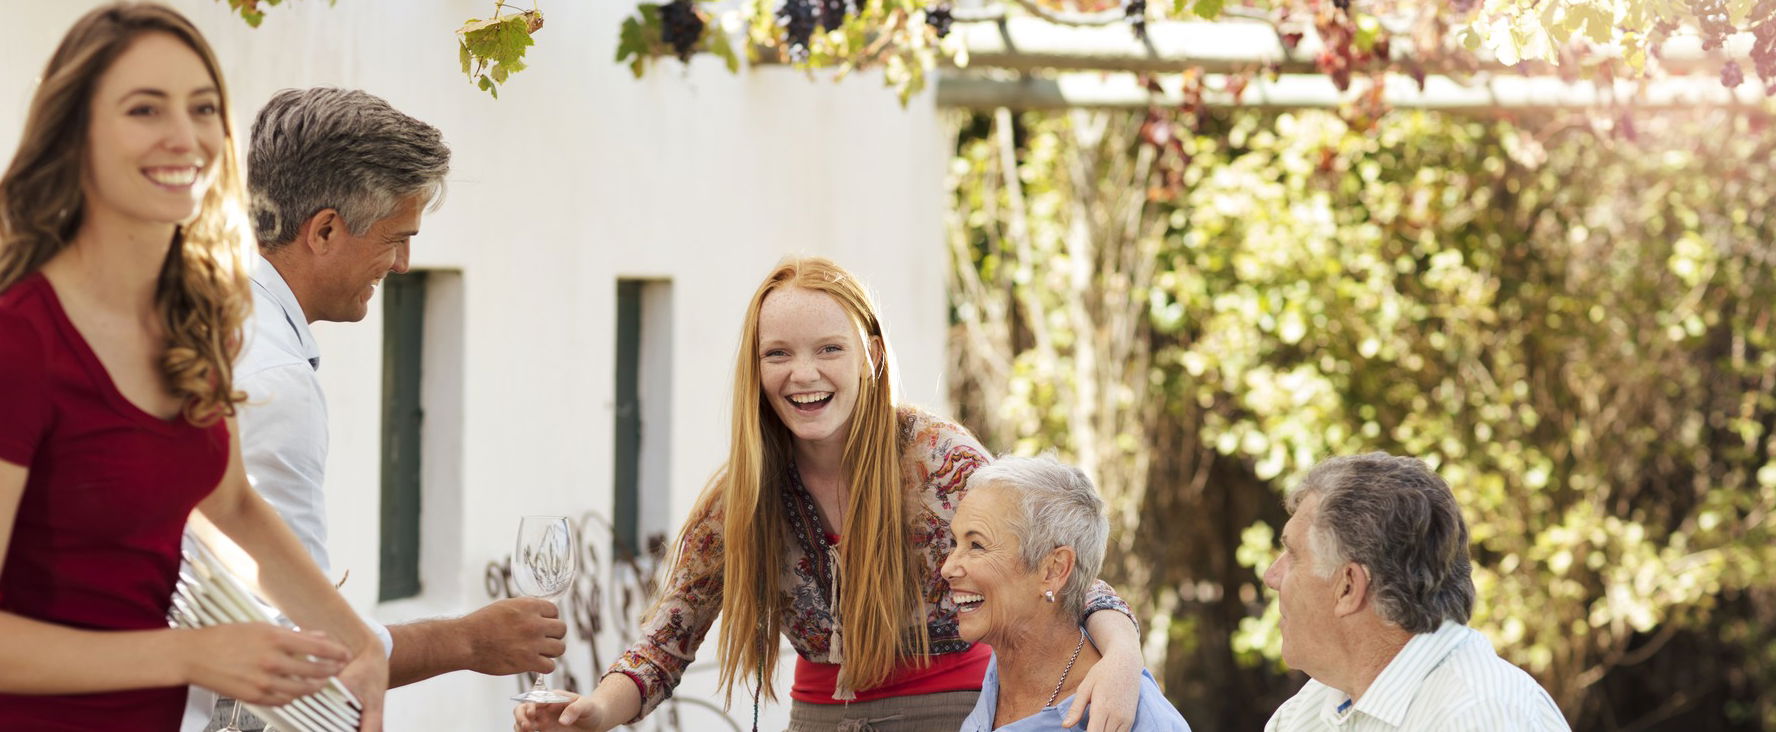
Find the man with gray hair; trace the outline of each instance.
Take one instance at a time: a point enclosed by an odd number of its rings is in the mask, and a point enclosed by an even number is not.
[[[1449,486],[1420,460],[1375,453],[1327,460],[1314,467],[1286,500],[1292,516],[1282,532],[1283,554],[1265,571],[1264,582],[1279,593],[1283,661],[1312,678],[1273,714],[1266,732],[1418,730],[1569,730],[1554,701],[1527,673],[1498,657],[1487,637],[1467,626],[1476,594],[1470,571],[1467,529]]]
[[[364,318],[376,286],[387,274],[407,272],[410,242],[419,232],[422,211],[439,199],[451,154],[437,129],[398,111],[379,98],[360,91],[318,88],[278,92],[259,114],[253,126],[248,162],[251,215],[260,249],[252,271],[254,310],[235,372],[236,386],[249,394],[238,415],[244,461],[252,485],[280,512],[324,571],[330,571],[322,484],[328,444],[326,406],[316,373],[321,359],[308,325],[316,321],[355,322]],[[464,617],[389,626],[383,641],[390,646],[390,687],[464,669],[495,675],[553,671],[555,658],[563,654],[566,628],[553,603],[532,597],[498,601]],[[207,696],[193,694],[184,730],[218,729],[234,717],[231,699],[216,704],[213,722]],[[245,729],[261,729],[263,723],[242,716]]]

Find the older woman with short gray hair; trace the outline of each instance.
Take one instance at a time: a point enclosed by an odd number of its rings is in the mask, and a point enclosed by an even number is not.
[[[1064,727],[1080,680],[1102,658],[1077,622],[1087,593],[1101,567],[1109,531],[1103,503],[1084,472],[1050,458],[1005,457],[972,473],[951,525],[957,544],[941,569],[958,607],[958,629],[963,640],[988,644],[994,650],[976,707],[961,727],[963,731],[1087,729],[1089,708],[1074,727]],[[1181,715],[1166,701],[1151,675],[1144,670],[1133,730],[1189,730]]]

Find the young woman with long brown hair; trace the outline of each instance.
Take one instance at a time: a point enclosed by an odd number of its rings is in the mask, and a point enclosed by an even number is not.
[[[957,613],[978,611],[971,600],[961,609],[937,570],[954,544],[948,524],[970,473],[990,459],[987,451],[960,425],[894,401],[892,363],[876,309],[858,279],[825,258],[792,259],[775,268],[757,290],[747,309],[734,378],[733,423],[728,460],[699,499],[678,539],[669,577],[644,623],[642,639],[619,658],[594,692],[567,705],[524,705],[515,712],[517,730],[606,729],[641,719],[670,694],[718,614],[723,621],[718,645],[721,683],[730,698],[737,682],[773,698],[780,634],[799,654],[792,688],[791,730],[831,730],[861,726],[878,731],[956,729],[975,704],[990,652],[959,638]],[[1132,720],[1141,667],[1135,629],[1124,604],[1100,582],[1083,613],[1107,660],[1083,686],[1082,697],[1095,705],[1091,730],[1125,730]]]
[[[160,5],[122,3],[98,8],[75,22],[47,64],[28,111],[22,140],[0,182],[0,393],[7,417],[0,421],[0,728],[39,730],[176,730],[189,683],[272,706],[317,691],[331,675],[340,675],[365,703],[363,729],[378,729],[388,666],[381,645],[317,569],[277,515],[247,484],[231,419],[239,397],[230,374],[248,304],[242,188],[222,76],[212,50],[189,20]],[[177,575],[182,531],[194,508],[257,560],[262,585],[306,633],[253,623],[194,630],[169,630],[166,617]]]

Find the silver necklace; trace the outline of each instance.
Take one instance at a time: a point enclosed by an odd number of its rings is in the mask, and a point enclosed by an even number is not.
[[[1079,640],[1062,674],[1050,696],[1042,707],[1047,708],[1053,705],[1064,684],[1082,649],[1086,636],[1083,628],[1081,627]]]

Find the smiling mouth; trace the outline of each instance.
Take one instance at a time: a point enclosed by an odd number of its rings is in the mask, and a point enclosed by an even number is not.
[[[984,603],[984,596],[974,593],[952,591],[951,596],[958,608],[958,612],[963,614],[972,613],[978,610]]]
[[[189,187],[195,183],[201,168],[197,166],[176,166],[172,167],[156,167],[143,169],[143,175],[159,186],[174,188],[184,188]]]
[[[788,400],[797,411],[810,413],[819,411],[832,401],[835,393],[829,392],[813,392],[788,396]]]

